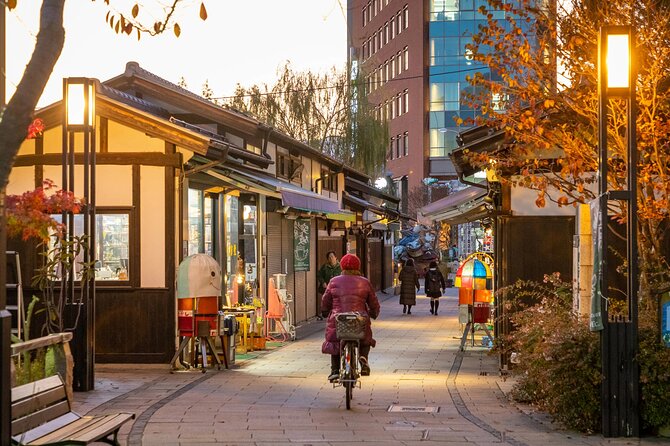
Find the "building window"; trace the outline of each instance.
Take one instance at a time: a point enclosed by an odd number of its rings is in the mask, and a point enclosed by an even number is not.
[[[96,214],[95,221],[96,238],[95,243],[95,281],[128,281],[130,277],[129,262],[131,258],[130,253],[130,211],[106,210]],[[84,222],[83,215],[74,215],[74,236],[81,236],[84,232]],[[83,253],[80,253],[75,261],[75,270],[76,280],[80,280],[81,273],[80,266],[83,261]],[[63,217],[59,214],[51,217],[60,223]],[[49,244],[49,252],[54,248],[53,239]]]
[[[384,44],[388,44],[389,40],[389,25],[387,21],[384,25]]]
[[[293,175],[297,172],[299,167],[302,163],[300,157],[291,155],[286,148],[277,147],[277,159],[276,176],[280,178],[292,181],[294,180]]]
[[[252,144],[247,142],[246,145],[246,150],[255,154],[261,154],[261,148],[256,146]]]
[[[404,69],[407,70],[409,69],[409,59],[408,48],[406,45],[403,50],[404,65]]]
[[[403,25],[404,29],[407,29],[408,27],[409,16],[408,9],[408,5],[405,5],[403,9]]]
[[[404,156],[408,156],[409,148],[408,136],[408,132],[404,132],[403,137],[403,144]]]
[[[337,180],[337,174],[333,172],[326,168],[321,168],[321,176],[322,190],[333,192],[337,192],[338,181]]]
[[[396,149],[396,158],[400,158],[401,156],[401,151],[400,147],[401,139],[401,135],[397,135],[396,138],[395,142],[396,144],[395,151]]]
[[[398,12],[396,16],[396,24],[397,34],[401,34],[402,30],[402,16],[401,12]]]
[[[392,17],[390,22],[391,30],[391,39],[394,39],[396,35],[396,24],[394,18]]]
[[[405,89],[403,93],[403,113],[408,113],[409,109],[409,102],[408,89]]]
[[[367,23],[367,9],[365,6],[362,11],[362,21],[364,27]]]
[[[213,256],[213,240],[212,233],[213,229],[212,224],[212,198],[205,196],[203,191],[189,188],[188,193],[188,255],[203,253]]]
[[[393,160],[394,158],[395,160],[395,150],[394,152],[395,137],[391,137],[390,140],[390,144],[389,151],[390,153],[389,158]]]

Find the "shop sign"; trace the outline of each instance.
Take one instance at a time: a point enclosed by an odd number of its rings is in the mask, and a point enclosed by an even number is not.
[[[310,237],[311,233],[310,224],[311,223],[310,219],[297,219],[294,223],[294,271],[310,271]]]
[[[593,272],[592,274],[590,322],[589,327],[591,331],[599,331],[604,329],[602,317],[602,301],[601,278],[603,273],[602,268],[602,227],[600,203],[600,197],[590,202],[590,212],[593,247]]]

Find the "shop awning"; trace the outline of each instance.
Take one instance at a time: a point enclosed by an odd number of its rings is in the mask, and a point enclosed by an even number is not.
[[[350,218],[347,211],[340,209],[338,201],[304,189],[298,186],[271,176],[255,171],[239,169],[225,169],[208,169],[206,173],[243,190],[246,190],[275,198],[280,198],[284,206],[306,211],[336,215],[341,220]]]
[[[282,202],[285,206],[289,206],[293,208],[309,211],[316,211],[326,213],[335,213],[339,212],[339,206],[337,201],[332,200],[315,193],[309,191],[297,190],[291,188],[281,187],[279,189],[282,198]]]
[[[453,193],[446,197],[436,201],[420,209],[420,214],[424,217],[433,221],[444,221],[451,224],[458,224],[476,220],[485,216],[489,213],[484,200],[487,194],[487,189],[475,187],[468,187],[469,188]]]

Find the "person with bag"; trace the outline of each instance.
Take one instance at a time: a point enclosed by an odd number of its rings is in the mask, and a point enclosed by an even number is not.
[[[405,263],[399,275],[399,279],[401,283],[400,292],[400,304],[403,305],[403,313],[411,314],[411,307],[416,305],[416,293],[420,288],[417,272],[414,265],[414,260],[410,258]]]
[[[340,347],[336,327],[336,314],[350,312],[356,312],[365,317],[367,321],[364,338],[360,340],[360,354],[361,376],[367,376],[371,373],[368,361],[369,349],[375,346],[376,342],[372,335],[370,318],[376,319],[380,312],[380,305],[373,287],[369,280],[360,274],[361,261],[356,255],[347,254],[342,257],[340,264],[343,274],[333,277],[329,282],[321,301],[322,316],[327,318],[325,336],[325,340],[322,346],[322,353],[331,355],[331,372],[327,379],[332,382],[339,378],[340,358]]]
[[[427,296],[430,297],[430,313],[437,317],[439,305],[439,300],[445,288],[445,280],[442,273],[437,267],[437,262],[433,261],[429,264],[429,268],[424,277],[425,279],[425,283],[424,288]]]

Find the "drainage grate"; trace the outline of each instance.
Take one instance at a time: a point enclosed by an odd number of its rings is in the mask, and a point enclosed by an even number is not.
[[[387,412],[393,412],[416,413],[435,413],[439,412],[439,406],[408,406],[394,405],[390,405]]]
[[[393,373],[402,374],[439,374],[441,370],[433,369],[395,369]]]

